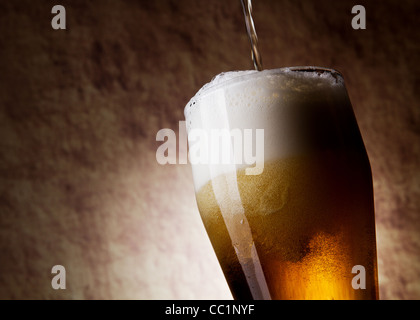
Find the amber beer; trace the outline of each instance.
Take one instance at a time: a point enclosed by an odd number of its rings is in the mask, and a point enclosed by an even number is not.
[[[333,70],[310,67],[299,67],[263,71],[235,72],[220,75],[201,89],[185,108],[188,133],[200,128],[209,133],[211,128],[264,129],[264,168],[260,174],[247,174],[246,169],[253,166],[246,163],[194,163],[192,167],[198,207],[209,237],[234,298],[239,299],[378,299],[375,228],[372,177],[367,155],[341,75]],[[364,274],[356,274],[352,272],[354,266],[363,266]],[[354,286],[354,277],[363,282],[363,286]],[[189,141],[190,149],[198,141]],[[252,143],[256,143],[243,140],[243,144]]]

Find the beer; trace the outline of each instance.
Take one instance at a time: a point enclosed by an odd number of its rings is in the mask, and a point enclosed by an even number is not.
[[[252,13],[252,0],[241,0],[242,5],[244,14],[246,27],[248,36],[251,46],[251,55],[253,62],[255,70],[262,71],[262,61],[260,53],[258,49],[258,39],[253,20]]]
[[[345,88],[341,75],[333,70],[309,67],[233,73],[217,77],[194,97],[185,110],[188,132],[198,127],[207,130],[216,127],[264,129],[264,163],[262,172],[255,175],[246,174],[250,165],[241,163],[221,164],[214,163],[193,165],[197,204],[207,232],[233,295],[237,299],[378,299],[373,189],[369,162]],[[362,279],[363,285],[355,287],[354,266],[363,266]],[[252,144],[256,141],[242,141]]]

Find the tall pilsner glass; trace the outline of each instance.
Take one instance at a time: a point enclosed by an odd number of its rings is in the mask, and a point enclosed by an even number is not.
[[[185,107],[190,159],[192,167],[197,203],[205,227],[231,291],[235,299],[378,299],[378,291],[373,190],[370,164],[341,74],[336,71],[317,67],[295,67],[270,70],[230,72],[219,75],[197,93]]]

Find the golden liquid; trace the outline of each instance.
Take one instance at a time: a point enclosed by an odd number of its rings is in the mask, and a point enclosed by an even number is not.
[[[244,170],[215,178],[200,189],[196,196],[201,216],[234,298],[239,299],[253,299],[253,294],[243,270],[243,261],[250,261],[253,246],[256,250],[260,266],[255,272],[264,273],[255,276],[266,283],[271,299],[378,299],[373,194],[370,169],[366,156],[350,152],[327,152],[278,160],[265,163],[264,172],[259,176],[246,175]],[[352,280],[356,275],[351,272],[354,265],[363,265],[366,271],[366,289],[353,289]]]

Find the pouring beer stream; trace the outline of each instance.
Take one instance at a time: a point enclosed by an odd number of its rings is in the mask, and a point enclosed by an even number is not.
[[[248,36],[251,44],[251,54],[255,69],[255,70],[260,71],[263,69],[261,56],[258,47],[258,39],[255,27],[252,16],[252,4],[251,0],[241,0],[242,5],[245,18],[246,27]]]

